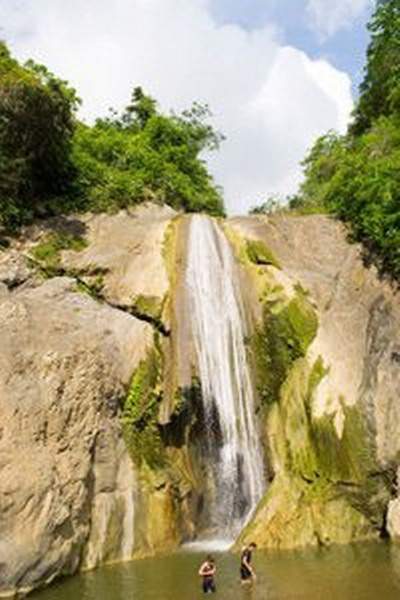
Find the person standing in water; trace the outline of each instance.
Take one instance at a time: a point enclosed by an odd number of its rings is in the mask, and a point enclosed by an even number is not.
[[[252,556],[253,551],[257,548],[256,544],[253,542],[244,547],[241,554],[240,573],[241,583],[244,585],[252,585],[256,579],[256,575],[254,570],[251,564]]]
[[[208,555],[206,559],[201,566],[199,570],[199,576],[202,577],[202,589],[205,594],[210,593],[216,593],[216,588],[215,581],[216,567],[214,559],[212,556]]]

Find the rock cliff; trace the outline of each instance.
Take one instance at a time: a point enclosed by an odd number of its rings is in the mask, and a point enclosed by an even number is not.
[[[395,474],[398,462],[399,419],[397,413],[400,388],[399,354],[400,342],[400,313],[399,298],[390,284],[379,279],[375,268],[364,266],[361,247],[348,242],[344,226],[325,216],[291,217],[277,215],[269,218],[234,218],[227,224],[241,240],[247,240],[247,255],[256,266],[254,277],[259,289],[262,314],[253,343],[253,355],[259,374],[258,383],[271,471],[271,484],[252,522],[243,534],[243,539],[256,538],[261,546],[282,547],[350,541],[386,534],[386,512],[389,504],[389,522],[393,535],[397,530],[398,500],[392,500],[396,485]]]
[[[47,583],[58,576],[109,561],[131,558],[136,550],[134,524],[136,474],[123,439],[120,417],[123,403],[132,374],[153,346],[154,324],[136,306],[139,297],[161,303],[169,287],[162,257],[164,234],[175,212],[150,206],[132,214],[123,213],[109,217],[89,216],[73,219],[58,219],[30,229],[10,248],[0,254],[0,595],[8,595]],[[68,247],[71,239],[86,240],[81,251],[59,250],[55,240]]]
[[[196,536],[205,522],[201,397],[187,326],[190,314],[185,303],[185,263],[187,218],[166,207],[148,205],[113,215],[87,215],[50,220],[30,228],[0,253],[0,597],[27,591],[76,570],[172,548]],[[277,216],[230,218],[221,224],[236,253],[249,321],[248,351],[257,395],[257,410],[269,488],[239,542],[252,538],[261,546],[282,548],[374,538],[384,533],[400,537],[400,500],[396,496],[396,476],[400,463],[400,301],[390,282],[380,280],[374,268],[364,264],[360,246],[348,242],[344,226],[325,216]]]

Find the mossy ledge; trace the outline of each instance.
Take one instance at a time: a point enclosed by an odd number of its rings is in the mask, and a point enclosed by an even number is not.
[[[36,245],[32,248],[31,253],[34,258],[46,271],[49,277],[53,273],[56,275],[60,265],[61,252],[64,250],[72,250],[78,252],[84,250],[88,245],[87,240],[81,236],[58,232],[54,232],[47,235]]]
[[[262,404],[269,405],[279,400],[280,389],[287,377],[292,366],[297,359],[305,356],[308,348],[315,337],[318,329],[318,316],[304,294],[297,293],[289,302],[283,303],[272,296],[267,296],[267,301],[264,305],[262,323],[257,328],[251,340],[250,348],[255,370],[257,391]]]
[[[152,325],[158,332],[165,336],[169,336],[170,332],[165,325],[162,319],[163,311],[167,298],[161,299],[155,296],[149,296],[140,294],[134,297],[129,308],[129,313],[141,320],[145,321]]]
[[[254,264],[259,265],[269,265],[273,266],[278,269],[282,269],[281,268],[280,264],[275,256],[271,250],[267,247],[265,243],[259,240],[251,240],[247,239],[246,242],[246,251],[248,259]]]

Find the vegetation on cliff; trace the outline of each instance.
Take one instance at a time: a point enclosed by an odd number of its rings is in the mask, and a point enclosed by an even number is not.
[[[78,169],[78,185],[88,202],[89,207],[98,210],[105,210],[122,208],[141,201],[150,200],[168,204],[174,208],[192,212],[206,212],[216,215],[223,215],[223,204],[221,196],[199,155],[205,150],[213,150],[218,148],[221,138],[206,121],[210,115],[208,107],[197,104],[181,115],[166,116],[160,113],[154,100],[143,93],[142,88],[134,88],[131,102],[120,116],[114,112],[107,118],[97,120],[93,127],[78,124],[74,140],[73,157]]]
[[[161,355],[157,349],[152,349],[146,359],[141,362],[133,375],[128,393],[123,406],[123,421],[126,439],[134,460],[140,465],[143,459],[147,462],[149,466],[156,468],[164,465],[163,447],[157,423],[157,418],[161,394]]]
[[[287,377],[290,370],[297,359],[305,356],[308,348],[315,336],[318,328],[318,320],[316,314],[306,298],[300,292],[286,304],[282,306],[275,300],[265,303],[263,311],[263,321],[253,337],[252,348],[256,370],[257,387],[261,402],[269,405],[279,400],[280,390]]]
[[[72,156],[73,137],[75,128],[75,114],[79,101],[74,90],[64,82],[53,76],[45,67],[37,65],[31,61],[22,66],[12,58],[5,44],[0,43],[0,225],[14,226],[35,216],[41,216],[49,213],[56,197],[60,207],[65,205],[65,198],[72,198],[73,183],[76,176],[76,168],[73,163]]]
[[[279,269],[281,268],[276,258],[270,249],[262,242],[258,240],[246,240],[246,246],[247,256],[250,261],[256,265],[271,265]]]
[[[139,86],[134,89],[130,103],[120,115],[113,110],[107,118],[98,119],[92,127],[79,122],[76,115],[80,100],[68,83],[57,78],[43,66],[30,61],[22,66],[12,57],[6,45],[0,41],[0,227],[12,229],[35,218],[81,210],[104,211],[115,210],[148,200],[170,204],[174,208],[220,215],[224,212],[221,192],[216,186],[201,156],[204,151],[217,149],[222,138],[208,123],[210,112],[208,107],[195,103],[191,109],[180,114],[165,115],[158,110],[156,101],[144,93]]]
[[[400,278],[400,0],[380,1],[369,25],[371,36],[364,79],[360,87],[360,95],[347,135],[341,136],[331,132],[318,139],[304,162],[305,178],[298,197],[291,202],[292,208],[310,211],[321,210],[331,212],[350,224],[355,238],[362,241],[383,270],[390,272],[396,278]]]

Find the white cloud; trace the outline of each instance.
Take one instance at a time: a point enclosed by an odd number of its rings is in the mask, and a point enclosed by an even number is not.
[[[208,0],[67,0],[9,0],[7,8],[0,1],[0,23],[17,56],[24,58],[30,56],[45,63],[54,71],[72,82],[84,100],[83,114],[87,119],[105,113],[109,106],[120,107],[127,103],[133,85],[141,85],[159,100],[163,108],[179,110],[188,106],[194,100],[208,102],[214,111],[214,124],[226,134],[227,138],[219,153],[210,157],[209,162],[218,182],[224,187],[228,208],[233,212],[243,212],[270,193],[294,193],[301,176],[299,162],[315,137],[332,128],[344,131],[352,106],[350,78],[322,60],[313,60],[296,48],[280,45],[273,26],[250,32],[233,25],[218,26],[208,12]]]
[[[311,19],[311,26],[320,34],[322,38],[329,38],[341,29],[350,27],[355,20],[362,15],[367,8],[373,4],[373,0],[308,0],[307,9]]]

